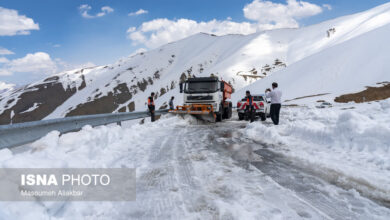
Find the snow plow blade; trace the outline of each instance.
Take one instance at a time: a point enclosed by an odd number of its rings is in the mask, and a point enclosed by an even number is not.
[[[192,115],[197,118],[204,121],[212,122],[216,122],[216,117],[214,111],[213,113],[213,109],[212,105],[204,104],[192,104],[194,105],[178,106],[177,106],[175,110],[170,110],[169,113],[182,115],[189,114],[187,115]]]

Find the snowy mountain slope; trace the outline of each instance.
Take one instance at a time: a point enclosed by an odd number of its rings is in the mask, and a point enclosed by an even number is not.
[[[145,100],[151,92],[156,92],[156,103],[159,107],[165,105],[171,96],[177,96],[176,104],[181,103],[181,96],[178,92],[177,86],[181,79],[191,76],[209,76],[212,72],[232,84],[236,91],[258,80],[258,83],[266,85],[275,78],[271,74],[288,66],[289,72],[294,63],[329,50],[338,45],[343,45],[367,33],[372,32],[390,23],[390,2],[365,12],[339,18],[299,29],[285,29],[262,32],[249,35],[235,35],[217,36],[200,33],[176,42],[171,43],[150,51],[125,58],[112,65],[63,72],[20,89],[14,89],[0,94],[0,124],[7,124],[11,122],[10,113],[14,112],[13,122],[18,122],[76,115],[124,111],[145,110]],[[360,43],[366,45],[368,49],[371,43],[375,43],[374,37],[361,38]],[[317,66],[323,68],[322,61],[317,61]],[[254,87],[264,89],[257,83]],[[362,84],[370,84],[362,80]],[[32,111],[25,111],[35,107]],[[327,56],[320,59],[328,59]],[[388,34],[383,32],[377,34]],[[291,75],[290,80],[295,77]]]
[[[47,78],[23,87],[9,90],[0,93],[0,124],[6,124],[10,123],[11,115],[13,116],[12,121],[17,122],[36,120],[42,119],[60,105],[68,98],[79,91],[86,87],[86,82],[89,82],[96,77],[102,67],[95,67],[93,68],[79,69],[68,71],[53,75]]]
[[[325,49],[341,43],[376,29],[390,23],[390,3],[386,3],[372,9],[359,13],[338,18],[318,24],[296,30],[296,33],[291,41],[287,59],[293,62],[295,62],[307,56],[321,51]],[[322,31],[322,30],[326,29],[326,37],[324,37]]]
[[[293,100],[294,103],[300,103],[312,100],[322,100],[333,101],[334,98],[343,94],[358,92],[364,90],[366,86],[378,86],[382,85],[381,83],[390,81],[390,64],[388,54],[390,50],[390,46],[388,43],[388,36],[390,36],[390,24],[384,26],[369,32],[350,40],[320,52],[293,64],[287,68],[276,73],[271,76],[256,82],[236,93],[233,99],[237,100],[248,90],[258,91],[262,92],[271,85],[272,82],[278,82],[284,93],[283,100]],[[308,99],[298,99],[306,96],[315,96]],[[320,94],[327,94],[318,96]]]

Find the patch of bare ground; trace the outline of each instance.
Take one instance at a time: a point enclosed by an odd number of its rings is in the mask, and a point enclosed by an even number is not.
[[[376,84],[381,85],[383,86],[375,87],[368,87],[363,91],[356,93],[346,94],[335,98],[334,102],[345,103],[351,102],[360,103],[374,101],[383,100],[389,98],[390,98],[390,82],[381,82]]]
[[[285,102],[290,102],[290,101],[302,99],[314,97],[318,96],[322,96],[330,94],[331,93],[325,93],[321,94],[311,95],[299,97],[289,100],[285,100]]]
[[[355,109],[355,107],[350,107],[346,108],[341,108],[341,110],[348,110]]]
[[[301,107],[299,105],[295,104],[286,104],[288,105],[283,105],[283,107]]]

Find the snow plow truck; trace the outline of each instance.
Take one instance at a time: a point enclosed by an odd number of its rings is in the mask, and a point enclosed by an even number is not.
[[[187,114],[192,115],[202,120],[210,122],[218,122],[227,119],[231,118],[232,114],[232,102],[228,100],[230,100],[232,92],[232,86],[228,83],[213,76],[209,77],[189,78],[185,81],[179,84],[180,88],[180,93],[184,93],[184,102],[183,106],[177,106],[175,110],[171,110],[168,112],[175,114]]]

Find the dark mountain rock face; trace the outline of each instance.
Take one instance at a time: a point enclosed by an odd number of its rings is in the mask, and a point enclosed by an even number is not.
[[[13,111],[15,115],[12,119],[13,123],[25,122],[30,121],[41,120],[53,111],[76,92],[76,88],[70,88],[64,89],[62,83],[56,82],[51,82],[47,83],[44,83],[30,87],[26,87],[29,89],[20,95],[16,104],[10,108],[4,111],[0,116],[0,124],[11,124],[11,112]],[[39,106],[31,111],[27,111],[35,105]],[[50,81],[52,79],[46,79],[44,82]]]
[[[80,104],[74,109],[69,112],[66,117],[79,115],[98,114],[106,113],[110,113],[117,109],[119,105],[124,103],[133,97],[126,84],[127,83],[121,83],[113,89],[113,91],[108,93],[108,95],[103,97],[97,98],[92,101]]]
[[[0,96],[0,99],[8,98],[4,104],[5,109],[0,115],[0,124],[7,124],[41,120],[49,115],[58,107],[74,95],[88,86],[85,77],[82,70],[68,74],[58,76],[52,76],[45,79],[39,83],[34,84],[15,90],[7,95],[10,97],[4,97]],[[133,79],[130,83],[125,80],[121,82],[118,78],[122,72],[116,74],[116,76],[104,86],[107,87],[111,84],[118,83],[115,87],[111,88],[107,93],[103,93],[100,88],[95,89],[92,93],[88,93],[89,96],[86,102],[77,105],[68,109],[65,117],[73,116],[94,114],[111,113],[116,111],[121,112],[131,112],[135,110],[135,103],[132,99],[134,95],[140,92],[144,92],[148,86],[153,85],[154,81],[159,80],[160,76],[158,69],[151,76],[137,80]],[[162,95],[168,90],[161,88]],[[81,74],[75,77],[70,74]],[[173,81],[171,86],[175,87]],[[155,98],[159,98],[157,94]]]

